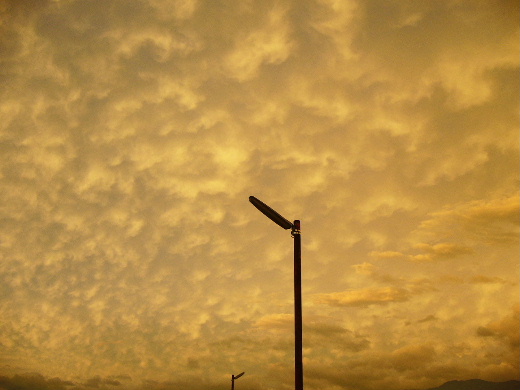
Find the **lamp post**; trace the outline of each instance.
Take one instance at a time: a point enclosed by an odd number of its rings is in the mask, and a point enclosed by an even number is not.
[[[245,372],[243,372],[237,375],[236,376],[232,374],[232,383],[231,390],[234,390],[234,381],[239,378],[245,374]]]
[[[303,390],[303,354],[302,331],[302,308],[301,285],[301,243],[300,220],[296,220],[292,223],[267,205],[251,195],[248,200],[261,212],[274,222],[284,229],[291,229],[291,235],[294,239],[294,307],[295,329],[295,390]]]

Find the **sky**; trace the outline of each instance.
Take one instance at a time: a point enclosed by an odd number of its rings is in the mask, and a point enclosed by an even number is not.
[[[305,389],[314,390],[399,390],[432,388],[450,380],[481,379],[500,382],[519,378],[519,168],[519,5],[517,1],[449,0],[442,1],[376,0],[0,0],[0,389],[212,390],[229,388],[232,374],[246,373],[234,383],[237,390],[281,390],[294,388],[293,281],[293,242],[289,232],[272,223],[248,202],[252,194],[291,220],[301,219]]]

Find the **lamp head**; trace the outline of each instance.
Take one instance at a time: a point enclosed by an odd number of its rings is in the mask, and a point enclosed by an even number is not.
[[[281,227],[287,230],[292,228],[293,224],[270,207],[258,199],[253,196],[249,196],[249,201],[260,211],[270,219]]]
[[[238,379],[239,378],[245,374],[245,372],[243,372],[235,376],[233,376],[234,379]]]

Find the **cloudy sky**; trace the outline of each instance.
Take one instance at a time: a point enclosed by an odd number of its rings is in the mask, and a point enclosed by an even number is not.
[[[248,201],[249,194],[258,197],[291,220],[302,220],[302,238],[305,387],[310,390],[395,390],[434,387],[446,381],[477,378],[499,382],[519,378],[519,8],[518,1],[285,0],[0,0],[0,378],[0,387],[63,389],[224,389],[230,386],[231,374],[247,373],[236,382],[236,389],[279,390],[294,388],[292,236],[263,216]]]

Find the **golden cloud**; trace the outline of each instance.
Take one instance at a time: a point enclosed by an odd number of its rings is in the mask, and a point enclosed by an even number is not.
[[[386,304],[394,302],[403,302],[409,300],[411,295],[409,291],[403,288],[391,287],[384,287],[380,288],[371,288],[324,294],[316,294],[313,299],[316,304],[324,304],[333,306],[358,307],[366,307],[372,305],[377,305]]]
[[[294,320],[294,316],[291,314],[273,314],[264,316],[258,320],[255,324],[256,327],[263,328],[270,330],[281,331],[289,331],[293,326]]]
[[[429,234],[434,234],[440,236],[457,236],[491,244],[512,244],[518,241],[519,237],[520,201],[519,193],[508,197],[485,200],[473,201],[446,209],[438,212],[432,213],[430,218],[422,222],[419,229]]]
[[[375,257],[379,259],[396,259],[405,257],[405,254],[402,253],[397,251],[371,251],[369,255],[373,257]]]
[[[465,246],[452,243],[442,243],[433,245],[422,243],[414,246],[426,253],[415,255],[410,255],[409,258],[412,261],[434,261],[442,259],[450,259],[458,256],[472,254],[474,251],[470,248]]]

